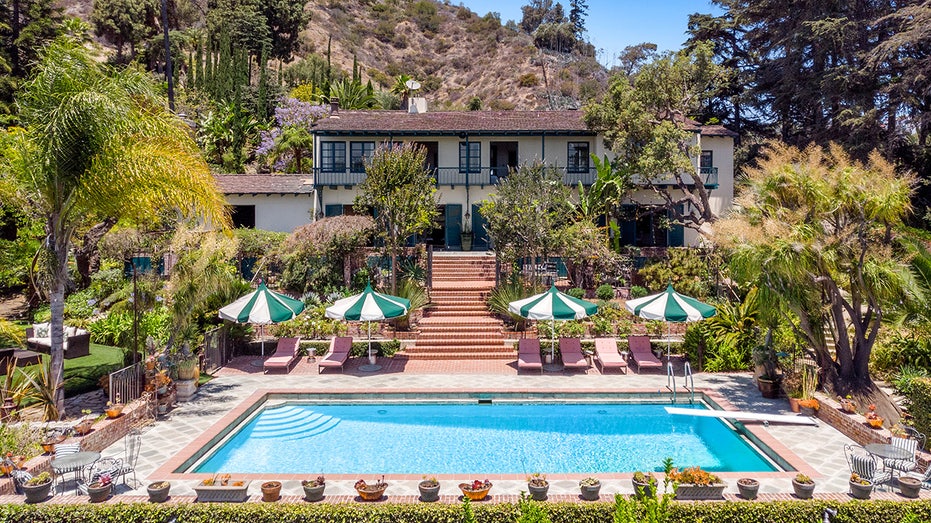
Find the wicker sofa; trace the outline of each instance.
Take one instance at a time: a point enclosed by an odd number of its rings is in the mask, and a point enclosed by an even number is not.
[[[65,326],[64,358],[70,359],[89,355],[90,335],[88,331],[74,327]],[[50,335],[42,336],[36,336],[37,332],[41,334],[47,333],[46,324],[37,324],[32,327],[26,329],[27,345],[30,350],[47,354],[50,352],[51,340]]]

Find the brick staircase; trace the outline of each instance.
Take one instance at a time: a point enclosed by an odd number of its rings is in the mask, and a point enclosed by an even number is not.
[[[504,343],[503,324],[488,311],[486,301],[488,293],[494,286],[494,257],[481,254],[454,254],[438,253],[433,256],[432,305],[418,323],[418,332],[415,343],[403,352],[410,359],[447,359],[451,360],[500,359],[513,359],[515,354],[512,348]]]

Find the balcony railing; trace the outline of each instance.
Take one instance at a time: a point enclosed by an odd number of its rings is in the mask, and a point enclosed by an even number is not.
[[[437,185],[442,186],[477,186],[494,185],[507,176],[509,168],[503,167],[473,167],[468,172],[458,167],[441,167],[433,169]],[[319,186],[352,186],[361,184],[365,177],[365,173],[348,169],[337,171],[314,168],[314,174],[315,184]],[[569,186],[576,186],[580,182],[586,186],[592,185],[598,176],[594,168],[582,171],[570,171],[565,168],[557,167],[563,174],[563,183]],[[701,168],[700,172],[704,185],[710,189],[718,186],[718,167]],[[663,184],[665,180],[657,179],[655,184]],[[674,180],[670,177],[665,183],[672,184]],[[634,184],[642,183],[634,176]]]

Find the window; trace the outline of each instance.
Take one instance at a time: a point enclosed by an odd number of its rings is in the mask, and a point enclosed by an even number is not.
[[[350,168],[352,173],[361,173],[365,172],[365,164],[367,160],[371,158],[375,147],[375,142],[350,142]]]
[[[480,142],[460,142],[459,149],[459,173],[476,173],[480,172],[481,155]]]
[[[332,142],[321,142],[321,169],[325,172],[344,172],[346,169],[346,146],[345,142]]]
[[[569,142],[568,145],[567,172],[571,172],[575,173],[586,172],[590,170],[590,151],[588,142]]]
[[[701,170],[713,168],[713,151],[707,150],[701,151],[700,162],[699,166]]]
[[[255,228],[255,205],[233,205],[231,216],[234,228]]]

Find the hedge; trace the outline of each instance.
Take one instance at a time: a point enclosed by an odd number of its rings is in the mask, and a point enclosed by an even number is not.
[[[917,378],[910,381],[906,395],[907,401],[908,413],[912,416],[914,428],[923,434],[927,434],[931,433],[931,379],[925,378]]]
[[[122,503],[99,505],[84,504],[68,505],[49,504],[31,505],[0,505],[0,523],[34,522],[39,523],[162,523],[175,520],[179,523],[270,523],[289,522],[312,523],[461,523],[463,519],[462,504],[396,504],[390,503],[368,504],[356,503],[328,504],[247,503],[243,504],[179,504]],[[667,522],[673,523],[713,522],[718,523],[749,523],[753,522],[788,523],[821,521],[824,508],[831,507],[838,511],[834,523],[873,521],[900,523],[906,516],[915,515],[918,521],[931,521],[931,504],[927,501],[857,501],[843,502],[814,500],[810,501],[676,503],[670,504]],[[586,503],[542,503],[552,523],[613,523],[614,504],[606,502]],[[514,523],[519,516],[517,504],[508,503],[484,504],[471,503],[477,523]]]

